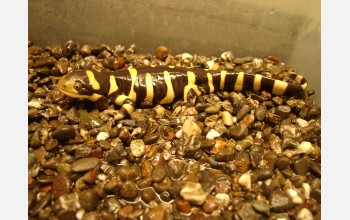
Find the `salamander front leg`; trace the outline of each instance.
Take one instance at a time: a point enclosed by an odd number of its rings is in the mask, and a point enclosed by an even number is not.
[[[115,100],[115,104],[116,104],[122,107],[118,110],[117,109],[115,116],[114,114],[114,119],[118,120],[122,119],[126,116],[130,114],[134,110],[135,106],[135,102],[127,96],[123,95],[121,95]]]

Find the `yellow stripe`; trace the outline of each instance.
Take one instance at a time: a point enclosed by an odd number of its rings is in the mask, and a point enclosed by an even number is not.
[[[108,95],[112,94],[113,93],[118,90],[118,87],[116,83],[115,77],[111,75],[110,78],[110,87]]]
[[[304,91],[307,87],[307,83],[305,83],[301,85],[301,86]]]
[[[228,71],[223,71],[225,70],[221,71],[220,76],[220,90],[224,90],[225,80],[227,72]]]
[[[243,89],[244,74],[243,72],[239,72],[237,77],[236,80],[234,87],[234,90],[237,91],[242,91]]]
[[[256,74],[254,78],[254,80],[253,87],[254,91],[259,91],[261,87],[261,85],[262,75],[258,74]]]
[[[146,76],[146,94],[145,101],[153,102],[151,101],[153,101],[154,93],[153,88],[152,77],[150,73],[147,73]]]
[[[175,95],[171,81],[171,77],[169,72],[168,71],[164,71],[164,80],[167,86],[167,93],[165,97],[160,101],[160,104],[166,104],[170,103],[174,100],[175,96]]]
[[[134,92],[134,88],[137,76],[137,70],[134,68],[129,68],[128,70],[130,74],[132,82],[130,91],[128,97],[134,101],[136,101],[136,97],[137,95],[135,91]]]
[[[279,95],[283,95],[288,85],[288,83],[280,80],[275,80],[274,85],[272,90],[272,94]]]
[[[126,111],[130,114],[134,109],[134,107],[130,104],[125,104],[121,106],[123,107],[122,108],[126,109]]]
[[[98,90],[100,89],[100,85],[97,81],[94,76],[94,73],[92,71],[88,70],[87,69],[86,73],[88,77],[90,85],[91,85],[94,90]]]
[[[188,85],[194,85],[196,81],[196,78],[195,73],[191,72],[192,71],[187,71],[188,81]]]
[[[207,75],[208,81],[208,85],[210,89],[210,93],[213,93],[214,92],[213,79],[212,75],[208,72]]]
[[[120,95],[116,98],[115,103],[117,105],[122,106],[122,105],[126,98],[128,98],[128,96],[124,95]]]
[[[297,81],[298,83],[302,83],[301,82],[304,77],[300,75],[296,75],[295,81]]]
[[[170,65],[167,67],[171,68],[175,68],[175,66],[174,65]]]

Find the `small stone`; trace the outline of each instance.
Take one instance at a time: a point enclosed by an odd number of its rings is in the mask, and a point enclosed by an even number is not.
[[[237,121],[239,121],[245,117],[250,111],[251,110],[249,106],[250,105],[243,105],[239,111],[238,112],[236,116],[237,117]]]
[[[71,168],[73,172],[82,172],[90,170],[94,168],[98,165],[100,160],[98,158],[90,157],[86,157],[88,158],[83,158],[76,161],[71,165]]]
[[[82,206],[87,212],[91,211],[96,210],[97,207],[99,202],[99,196],[96,191],[95,189],[86,189],[88,190],[83,190],[80,194],[80,202]]]
[[[73,126],[61,124],[61,125],[58,126],[55,131],[52,132],[52,137],[58,139],[60,141],[65,142],[71,139],[75,138],[75,130]]]
[[[60,196],[59,199],[60,204],[63,210],[70,211],[74,211],[78,210],[81,206],[80,202],[79,201],[78,195],[75,193],[71,193],[69,194],[65,194]]]
[[[296,174],[299,175],[307,175],[310,171],[310,158],[306,156],[301,159],[296,161],[294,165],[294,169]]]
[[[191,119],[187,119],[184,123],[182,127],[182,130],[188,137],[200,135],[202,132],[202,131],[198,125],[192,120]]]
[[[218,207],[222,207],[224,208],[228,207],[231,201],[231,199],[229,195],[225,193],[217,193],[215,196],[216,203],[220,206]]]
[[[283,119],[287,118],[289,115],[291,111],[291,108],[287,105],[281,105],[277,106],[277,107],[275,111],[275,114],[282,118]]]
[[[151,188],[148,188],[144,189],[141,193],[141,197],[144,202],[149,203],[151,201],[155,200],[156,196],[157,196],[153,189]]]
[[[96,137],[97,141],[105,140],[109,138],[109,136],[108,132],[99,132],[97,136]]]
[[[251,202],[251,204],[254,209],[255,210],[260,213],[267,215],[267,216],[270,215],[270,209],[269,205],[265,202],[257,200],[255,200]]]
[[[216,137],[220,137],[220,133],[213,129],[212,129],[207,133],[206,138],[209,139],[215,139]]]
[[[301,118],[297,118],[296,120],[296,124],[297,123],[299,127],[307,127],[309,125],[308,121],[305,120]]]
[[[211,106],[205,109],[205,112],[208,114],[214,114],[218,113],[221,109],[222,106],[219,104],[215,104],[217,105]]]
[[[187,163],[183,160],[177,159],[172,159],[168,164],[168,171],[170,176],[175,179],[178,179],[182,177],[186,170]]]
[[[150,133],[146,135],[145,135],[142,140],[143,140],[145,144],[153,144],[159,139],[160,135],[159,133]]]
[[[230,112],[226,111],[223,111],[222,114],[222,118],[224,125],[229,126],[233,125],[234,121],[233,122],[233,117]]]
[[[284,169],[288,168],[291,162],[289,158],[285,156],[281,156],[280,158],[279,156],[276,162],[276,166],[281,170],[285,170]]]
[[[310,210],[306,208],[302,208],[298,213],[296,217],[296,220],[312,220],[314,219],[313,216],[312,212]]]
[[[145,144],[143,140],[141,139],[135,139],[130,142],[130,148],[131,152],[134,157],[140,157],[144,155],[145,151]]]
[[[167,172],[165,168],[157,168],[159,167],[156,168],[153,170],[151,175],[152,177],[153,182],[160,182],[167,176]]]
[[[274,211],[279,212],[285,212],[291,209],[293,206],[292,200],[289,198],[287,193],[282,191],[275,191],[271,193],[269,201],[270,205],[270,206]]]
[[[162,45],[158,47],[157,46],[156,53],[156,58],[160,60],[165,61],[168,56],[169,51],[168,48]]]
[[[128,219],[128,215],[133,211],[133,206],[131,205],[126,205],[120,209],[117,214],[117,219],[127,220]]]
[[[138,191],[136,186],[134,182],[130,181],[126,181],[122,186],[120,190],[120,194],[124,199],[131,200],[135,200],[138,195]]]
[[[248,203],[243,203],[239,210],[238,210],[237,214],[239,215],[240,219],[261,219],[261,215],[256,213],[252,207],[252,205]]]
[[[232,147],[227,147],[217,152],[217,154],[215,156],[215,160],[221,162],[227,162],[233,160],[235,152],[235,149]]]
[[[183,213],[187,213],[186,214],[190,213],[191,207],[189,202],[185,200],[181,199],[177,199],[179,200],[176,200],[176,206],[179,211]]]
[[[190,182],[186,182],[181,191],[180,192],[180,196],[181,194],[182,198],[196,205],[201,205],[205,202],[207,195],[203,190],[201,184],[199,183]]]
[[[40,210],[42,210],[51,200],[51,195],[52,194],[48,193],[46,195],[41,198],[36,202],[33,205],[29,211],[29,216],[32,216],[33,217],[39,214]]]
[[[70,193],[71,189],[72,182],[66,174],[62,173],[56,176],[52,184],[52,192],[55,199],[59,198],[60,196],[65,194]]]
[[[154,207],[156,208],[151,208],[148,212],[144,214],[144,220],[166,220],[168,218],[167,215],[167,211],[160,207]]]
[[[300,143],[297,148],[301,150],[305,155],[308,155],[314,151],[314,148],[310,142],[304,141]]]
[[[254,173],[258,176],[258,180],[260,181],[264,181],[268,179],[272,178],[273,174],[272,170],[267,168],[259,168],[255,170]]]
[[[302,204],[304,201],[303,200],[294,189],[287,189],[288,196],[289,196],[294,204]]]
[[[216,209],[218,205],[214,196],[210,194],[209,194],[203,205],[203,211],[209,214],[210,214]]]

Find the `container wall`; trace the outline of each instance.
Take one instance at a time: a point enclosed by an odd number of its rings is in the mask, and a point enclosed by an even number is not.
[[[273,55],[279,58],[287,64],[297,68],[298,73],[302,74],[309,80],[309,88],[316,91],[314,98],[319,106],[321,101],[321,76],[320,7],[320,1],[316,0],[303,1],[273,0],[256,1],[252,0],[237,0],[215,1],[210,0],[180,1],[176,0],[168,1],[155,0],[151,1],[140,0],[118,1],[111,0],[97,1],[92,0],[78,1],[61,0],[57,1],[33,0],[28,2],[28,34],[28,39],[41,46],[58,44],[63,45],[69,38],[80,44],[99,44],[104,43],[111,46],[121,44],[128,46],[133,43],[137,45],[139,52],[153,53],[156,47],[162,44],[166,45],[172,54],[187,52],[210,56],[229,50],[233,51],[236,57],[253,56],[263,57]]]

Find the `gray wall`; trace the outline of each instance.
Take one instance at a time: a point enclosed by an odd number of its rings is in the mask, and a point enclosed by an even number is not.
[[[237,57],[275,55],[287,64],[295,66],[298,72],[304,75],[309,80],[309,88],[317,90],[314,98],[318,104],[321,104],[321,65],[320,56],[321,52],[320,33],[320,0],[301,1],[279,0],[267,0],[261,1],[255,0],[202,0],[188,1],[178,0],[166,1],[156,0],[152,1],[140,0],[119,1],[107,0],[100,1],[88,0],[62,0],[58,1],[38,0],[28,0],[29,15],[28,22],[29,39],[42,46],[58,44],[63,45],[69,38],[80,44],[99,44],[104,43],[113,47],[118,44],[128,46],[135,42],[139,52],[154,53],[155,48],[161,44],[167,45],[173,55],[182,52],[196,53],[203,55],[219,55],[222,51],[232,50]]]

